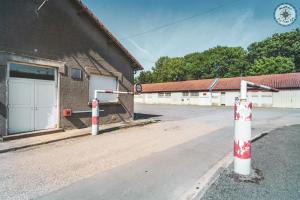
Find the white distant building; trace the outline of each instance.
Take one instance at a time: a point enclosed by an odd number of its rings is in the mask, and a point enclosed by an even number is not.
[[[248,99],[253,102],[254,106],[259,107],[271,107],[294,108],[300,108],[300,73],[289,73],[285,74],[277,74],[256,76],[240,77],[215,79],[193,80],[189,81],[169,82],[164,83],[144,84],[142,85],[143,89],[143,93],[139,95],[135,95],[135,102],[149,104],[168,104],[191,105],[199,105],[208,106],[212,105],[217,106],[233,106],[235,97],[239,97],[240,81],[245,80],[260,84],[266,85],[277,89],[280,91],[278,92],[263,91],[255,89],[250,89],[248,92]]]

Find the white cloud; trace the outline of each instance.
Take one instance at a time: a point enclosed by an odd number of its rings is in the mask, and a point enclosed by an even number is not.
[[[146,56],[152,58],[153,56],[152,55],[147,49],[143,48],[137,43],[133,40],[132,39],[128,39],[133,46],[139,51]]]

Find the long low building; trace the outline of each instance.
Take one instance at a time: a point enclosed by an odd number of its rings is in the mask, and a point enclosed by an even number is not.
[[[253,102],[254,106],[259,107],[273,107],[296,108],[300,108],[300,73],[288,73],[286,74],[277,74],[256,76],[210,79],[185,81],[147,84],[143,84],[143,93],[139,95],[135,95],[135,102],[149,104],[168,104],[191,105],[199,105],[208,106],[212,105],[217,106],[233,106],[235,98],[239,97],[240,81],[245,80],[253,82],[257,84],[263,84],[278,89],[280,92],[265,91],[254,89],[248,89],[248,99]]]

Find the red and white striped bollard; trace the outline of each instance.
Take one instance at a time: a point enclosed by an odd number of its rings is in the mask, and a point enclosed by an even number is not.
[[[245,175],[250,175],[251,169],[251,132],[252,110],[252,103],[245,100],[246,99],[241,99],[240,101],[236,101],[235,103],[234,112],[235,126],[234,143],[234,172],[238,174]]]
[[[92,135],[97,135],[99,131],[99,101],[96,97],[94,100],[93,98],[92,105]]]

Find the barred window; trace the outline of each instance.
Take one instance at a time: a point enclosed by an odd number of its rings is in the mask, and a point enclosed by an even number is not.
[[[189,96],[189,92],[184,92],[182,93],[183,97],[185,97]]]
[[[199,96],[199,92],[191,92],[191,94],[189,94],[193,97],[195,97]]]
[[[163,93],[158,93],[158,97],[164,97],[164,93],[162,92]]]
[[[165,92],[165,97],[171,97],[171,92]]]

